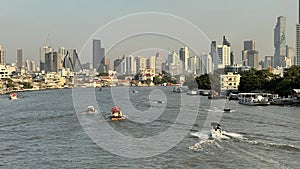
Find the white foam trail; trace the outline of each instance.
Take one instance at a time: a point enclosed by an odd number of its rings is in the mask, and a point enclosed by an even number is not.
[[[245,139],[243,135],[236,133],[231,133],[224,131],[221,133],[228,137],[232,138],[241,139],[241,140]]]

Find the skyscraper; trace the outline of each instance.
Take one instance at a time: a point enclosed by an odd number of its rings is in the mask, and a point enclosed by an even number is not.
[[[255,43],[256,45],[255,40],[246,40],[248,41],[244,41],[244,48],[242,52],[242,56],[243,66],[249,66],[253,68],[257,69],[259,68],[258,61],[258,56],[259,52],[256,50],[255,50],[256,48]]]
[[[30,71],[31,73],[31,67],[30,62],[27,58],[25,61],[25,67],[29,73]]]
[[[6,63],[5,52],[1,45],[0,46],[0,65],[5,65]]]
[[[22,49],[18,49],[17,52],[17,66],[19,69],[23,67],[23,50]]]
[[[101,40],[99,40],[93,39],[93,68],[97,70],[97,71],[101,73],[106,71],[105,68],[105,49],[101,47]]]
[[[35,62],[33,61],[31,61],[31,66],[32,72],[35,72],[36,70]]]
[[[295,61],[295,65],[300,66],[300,0],[299,0],[298,5],[299,5],[298,10],[298,15],[299,13],[298,19],[298,23],[296,25],[296,57],[294,63]]]
[[[277,22],[276,25],[274,29],[274,45],[275,49],[274,58],[274,65],[275,67],[280,66],[280,67],[282,66],[285,59],[286,53],[286,17],[282,16],[280,16],[277,18]]]
[[[179,53],[179,57],[180,59],[183,63],[183,69],[185,72],[189,71],[188,63],[189,53],[188,47],[182,47],[181,49],[180,47]]]
[[[40,56],[40,71],[46,70],[45,69],[45,54],[55,51],[54,50],[51,46],[44,46],[42,47],[41,47],[39,52]]]

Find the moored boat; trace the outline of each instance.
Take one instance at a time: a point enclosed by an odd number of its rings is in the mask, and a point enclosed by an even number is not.
[[[239,96],[239,101],[237,101],[241,104],[253,106],[266,106],[270,105],[270,100],[268,99],[272,96],[271,95],[270,93],[240,93]]]

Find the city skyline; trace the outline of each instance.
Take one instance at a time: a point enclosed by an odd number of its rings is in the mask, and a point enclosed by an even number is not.
[[[295,48],[296,37],[295,33],[298,14],[297,1],[286,1],[274,0],[243,2],[236,0],[225,2],[219,0],[211,2],[210,1],[202,2],[192,1],[188,3],[186,9],[182,9],[180,1],[169,1],[163,2],[155,1],[147,2],[131,1],[130,3],[120,2],[114,2],[80,1],[75,2],[66,0],[62,1],[54,1],[50,4],[33,0],[23,1],[16,0],[14,1],[4,1],[0,11],[2,23],[0,43],[6,52],[6,61],[9,63],[16,61],[16,49],[23,48],[23,58],[28,58],[39,64],[39,48],[46,45],[47,34],[50,34],[51,41],[54,48],[63,46],[67,48],[80,50],[89,37],[99,28],[109,22],[117,18],[134,13],[151,11],[167,13],[181,17],[191,22],[201,29],[211,40],[216,40],[218,44],[221,44],[220,37],[226,35],[232,44],[232,51],[234,51],[237,62],[241,63],[241,52],[243,49],[243,42],[246,40],[255,40],[257,49],[260,53],[259,56],[261,61],[267,55],[274,55],[273,36],[273,30],[278,16],[284,16],[287,18],[286,29],[287,44]],[[57,13],[52,13],[44,8],[56,8]],[[170,51],[178,51],[177,47],[170,46]],[[72,8],[65,8],[65,6],[71,4]],[[229,19],[221,19],[220,16],[224,17]],[[210,52],[208,48],[204,52]],[[105,42],[103,42],[103,47],[105,48]],[[255,7],[255,12],[252,11]]]

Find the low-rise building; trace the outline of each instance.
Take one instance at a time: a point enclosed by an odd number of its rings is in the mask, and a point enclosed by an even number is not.
[[[233,74],[232,72],[228,72],[226,76],[225,74],[220,75],[220,83],[221,91],[229,90],[232,91],[238,90],[238,88],[240,81],[240,77],[242,77],[238,74]]]

